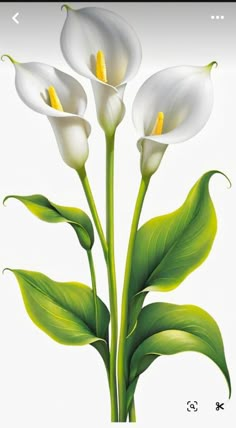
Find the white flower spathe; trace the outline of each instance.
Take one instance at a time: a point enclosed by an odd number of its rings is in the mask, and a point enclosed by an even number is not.
[[[67,62],[77,73],[90,79],[92,84],[95,100],[98,119],[101,126],[108,135],[113,133],[125,114],[125,107],[123,101],[123,96],[126,84],[137,72],[141,62],[141,47],[138,39],[134,31],[121,17],[114,13],[105,9],[94,7],[88,7],[74,10],[67,6],[65,6],[67,10],[67,17],[61,33],[61,46],[62,52]],[[107,81],[106,83],[96,77],[96,58],[99,51],[104,53],[107,75]]]
[[[89,151],[87,138],[88,139],[91,129],[89,124],[83,117],[86,108],[87,98],[82,86],[74,78],[59,70],[46,64],[33,62],[27,63],[19,63],[13,60],[9,56],[15,67],[15,84],[18,95],[26,105],[35,111],[44,115],[48,118],[54,131],[61,155],[66,164],[78,171],[83,167],[87,159]],[[50,87],[54,87],[63,107],[63,112],[51,107],[48,91]]]
[[[165,151],[168,145],[183,142],[190,139],[200,132],[207,122],[210,116],[213,106],[213,87],[210,74],[212,66],[217,63],[213,62],[206,66],[202,67],[192,66],[179,66],[168,68],[156,73],[146,80],[139,90],[135,98],[133,105],[133,120],[136,128],[141,136],[138,141],[138,147],[141,153],[141,171],[143,176],[151,176],[158,168]],[[161,135],[152,135],[158,112],[164,112],[164,125]]]

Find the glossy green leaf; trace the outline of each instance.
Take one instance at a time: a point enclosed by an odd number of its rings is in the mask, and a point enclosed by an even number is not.
[[[4,198],[4,202],[10,198],[16,199],[22,202],[28,209],[32,213],[37,217],[42,220],[47,222],[52,223],[66,222],[72,226],[76,233],[81,244],[84,249],[88,250],[92,248],[94,241],[94,236],[93,227],[90,219],[87,214],[83,211],[77,208],[61,206],[53,203],[46,198],[42,195],[18,196],[20,195],[10,195]]]
[[[32,321],[42,330],[57,342],[66,345],[81,345],[92,344],[101,340],[104,353],[104,345],[107,349],[109,317],[109,311],[103,302],[98,298],[99,319],[98,322],[98,338],[96,334],[96,322],[93,295],[92,291],[88,286],[75,282],[69,282],[63,283],[54,281],[41,273],[29,271],[9,269],[17,278],[21,291],[26,310]]]
[[[229,389],[229,393],[231,392],[230,377],[225,358],[223,342],[219,328],[214,319],[205,311],[197,306],[189,305],[179,305],[164,303],[153,303],[143,308],[139,316],[137,326],[134,333],[127,341],[127,348],[129,375],[128,402],[131,402],[138,379],[141,373],[143,373],[158,356],[165,355],[170,355],[186,351],[195,351],[205,355],[215,362],[224,375],[226,379]]]
[[[143,225],[138,231],[136,237],[133,255],[132,268],[129,291],[130,313],[130,330],[133,329],[139,312],[142,306],[145,295],[141,296],[137,293],[145,293],[151,291],[160,291],[164,292],[172,290],[179,286],[184,279],[206,259],[212,247],[216,233],[217,227],[217,222],[215,210],[209,192],[209,179],[216,173],[223,174],[218,171],[209,171],[198,180],[189,193],[185,201],[181,207],[172,213],[154,218]]]

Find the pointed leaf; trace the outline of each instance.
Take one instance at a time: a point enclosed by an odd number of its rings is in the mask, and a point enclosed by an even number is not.
[[[8,269],[13,272],[17,279],[19,284],[26,309],[32,321],[42,330],[59,343],[67,345],[80,345],[91,344],[98,341],[107,341],[108,335],[109,311],[102,301],[98,297],[99,313],[99,327],[98,325],[99,338],[96,334],[96,322],[93,295],[92,290],[87,286],[77,282],[57,282],[38,272]]]
[[[52,223],[66,222],[72,226],[76,233],[81,244],[84,249],[88,250],[92,248],[94,241],[94,236],[93,227],[90,219],[87,214],[83,211],[77,208],[61,206],[53,203],[46,198],[42,195],[18,196],[20,195],[10,195],[4,198],[4,202],[10,198],[16,199],[22,202],[28,209],[32,213],[37,217],[42,220],[47,222]]]
[[[131,402],[139,375],[146,370],[149,366],[158,356],[165,355],[170,355],[186,351],[194,351],[199,352],[207,356],[214,362],[215,362],[224,375],[228,384],[230,394],[231,391],[230,378],[225,358],[223,343],[220,331],[218,326],[214,319],[205,311],[197,306],[189,305],[179,305],[164,303],[154,303],[144,307],[140,313],[136,329],[134,333],[127,341],[127,348],[129,371],[129,378],[128,401]]]
[[[130,327],[129,332],[133,329],[139,312],[141,309],[145,295],[139,298],[137,294],[141,292],[158,291],[169,291],[174,289],[179,286],[182,281],[206,259],[211,249],[216,234],[217,226],[217,221],[214,207],[209,192],[209,179],[216,173],[224,174],[218,171],[209,171],[198,180],[189,193],[185,201],[181,207],[172,213],[154,218],[143,225],[137,232],[134,249],[132,263],[132,268],[129,291],[130,313]]]

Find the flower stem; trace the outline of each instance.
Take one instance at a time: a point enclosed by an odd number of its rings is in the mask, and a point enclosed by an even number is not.
[[[104,235],[102,227],[97,210],[96,206],[91,189],[87,175],[85,168],[86,167],[82,167],[78,172],[86,197],[94,222],[97,232],[99,236],[103,251],[105,259],[106,261],[107,259],[108,253],[108,249],[106,239]]]
[[[130,406],[129,415],[129,422],[136,422],[136,413],[135,406],[134,397],[133,399]]]
[[[98,301],[96,283],[96,278],[94,264],[93,260],[92,251],[88,249],[87,253],[89,264],[91,277],[92,287],[94,302],[95,315],[96,329],[96,334],[98,338],[100,333],[99,330],[99,312]]]
[[[117,350],[118,330],[117,296],[115,264],[114,247],[114,135],[112,136],[106,136],[106,234],[108,249],[107,267],[108,269],[109,295],[110,304],[111,324],[110,362],[110,382],[111,404],[111,422],[118,422],[117,384],[116,367]]]
[[[125,361],[125,345],[127,333],[128,323],[128,299],[129,287],[131,271],[132,257],[136,234],[143,204],[146,193],[149,185],[150,177],[143,177],[140,184],[133,216],[131,227],[129,240],[126,261],[124,280],[122,299],[121,316],[120,337],[119,342],[118,365],[119,394],[119,422],[126,422],[127,413],[126,390],[127,385],[126,384]]]

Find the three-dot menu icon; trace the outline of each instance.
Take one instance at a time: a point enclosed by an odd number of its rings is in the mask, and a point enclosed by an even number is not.
[[[225,16],[224,18],[224,15],[212,15],[211,18],[211,20],[224,20]]]

